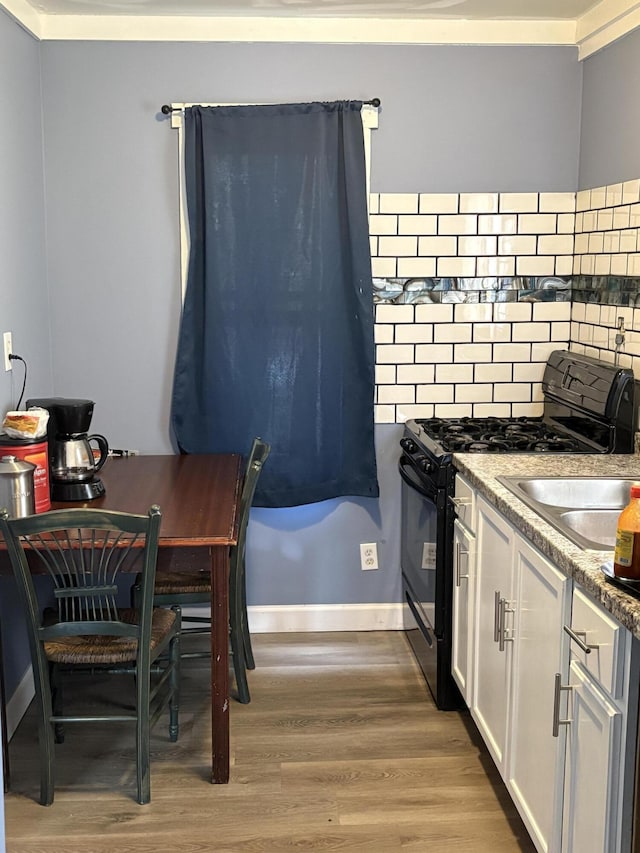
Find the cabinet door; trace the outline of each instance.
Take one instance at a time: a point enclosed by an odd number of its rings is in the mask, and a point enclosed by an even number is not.
[[[484,498],[478,496],[476,542],[476,577],[473,651],[472,716],[499,770],[504,777],[504,757],[508,711],[512,645],[513,618],[512,607],[513,545],[514,534],[509,524]]]
[[[572,661],[570,669],[570,681],[572,688],[569,705],[571,722],[568,728],[565,771],[562,853],[584,853],[591,850],[600,853],[619,853],[618,839],[620,823],[618,818],[619,776],[619,764],[621,759],[622,713],[597,686],[577,661]]]
[[[452,674],[468,707],[471,701],[471,652],[472,628],[473,576],[475,552],[475,537],[457,521],[454,525],[453,576],[453,625],[452,648]]]
[[[559,850],[565,733],[562,727],[558,738],[553,736],[555,673],[562,673],[564,684],[568,670],[569,642],[563,628],[570,614],[571,600],[571,580],[517,534],[515,538],[516,614],[517,631],[514,636],[511,717],[506,784],[538,851]]]

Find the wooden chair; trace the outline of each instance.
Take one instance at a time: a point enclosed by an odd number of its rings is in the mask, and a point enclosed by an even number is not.
[[[247,617],[245,555],[246,545],[246,535],[250,512],[259,476],[270,451],[270,445],[255,437],[247,460],[244,482],[240,502],[238,544],[230,549],[230,579],[229,600],[230,622],[229,628],[231,653],[239,703],[246,704],[251,702],[246,670],[255,668]],[[210,572],[206,570],[195,569],[191,571],[158,571],[156,576],[154,602],[156,606],[185,606],[211,603]],[[210,634],[210,616],[182,615],[182,635]],[[183,659],[209,656],[207,652],[182,652]],[[132,589],[133,602],[140,593],[139,580]]]
[[[57,510],[18,519],[9,519],[6,509],[0,512],[0,529],[5,538],[20,597],[26,613],[36,695],[41,772],[40,803],[50,806],[54,797],[54,742],[64,741],[63,723],[80,722],[132,721],[136,726],[137,800],[141,805],[150,802],[150,729],[168,704],[170,741],[178,739],[178,717],[180,613],[152,606],[161,511],[154,505],[146,516],[94,509]],[[95,716],[63,713],[60,674],[64,670],[133,674],[135,678],[135,707],[129,714],[119,709]],[[42,613],[33,587],[30,564],[51,576],[56,607]],[[127,602],[132,562],[142,560],[140,609],[118,609],[118,595]]]

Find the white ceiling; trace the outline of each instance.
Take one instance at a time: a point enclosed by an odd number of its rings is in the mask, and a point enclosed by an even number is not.
[[[61,39],[140,41],[210,41],[341,43],[534,45],[576,45],[581,60],[640,26],[640,0],[0,0],[0,6],[40,40]]]

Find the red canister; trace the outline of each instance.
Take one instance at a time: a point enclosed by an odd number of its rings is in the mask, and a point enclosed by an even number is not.
[[[12,438],[6,435],[0,435],[0,456],[9,454],[18,459],[33,463],[36,467],[34,473],[34,487],[35,509],[36,513],[46,512],[51,509],[49,477],[48,443],[46,438],[36,440]]]

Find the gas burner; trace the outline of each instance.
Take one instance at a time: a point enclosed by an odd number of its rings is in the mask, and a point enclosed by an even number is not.
[[[499,440],[498,438],[493,438],[489,439],[481,439],[472,441],[460,449],[465,452],[476,453],[506,452],[511,449],[509,442]]]
[[[530,444],[528,449],[534,452],[579,452],[580,448],[577,442],[570,438],[563,437],[556,435],[551,435],[535,441]]]

